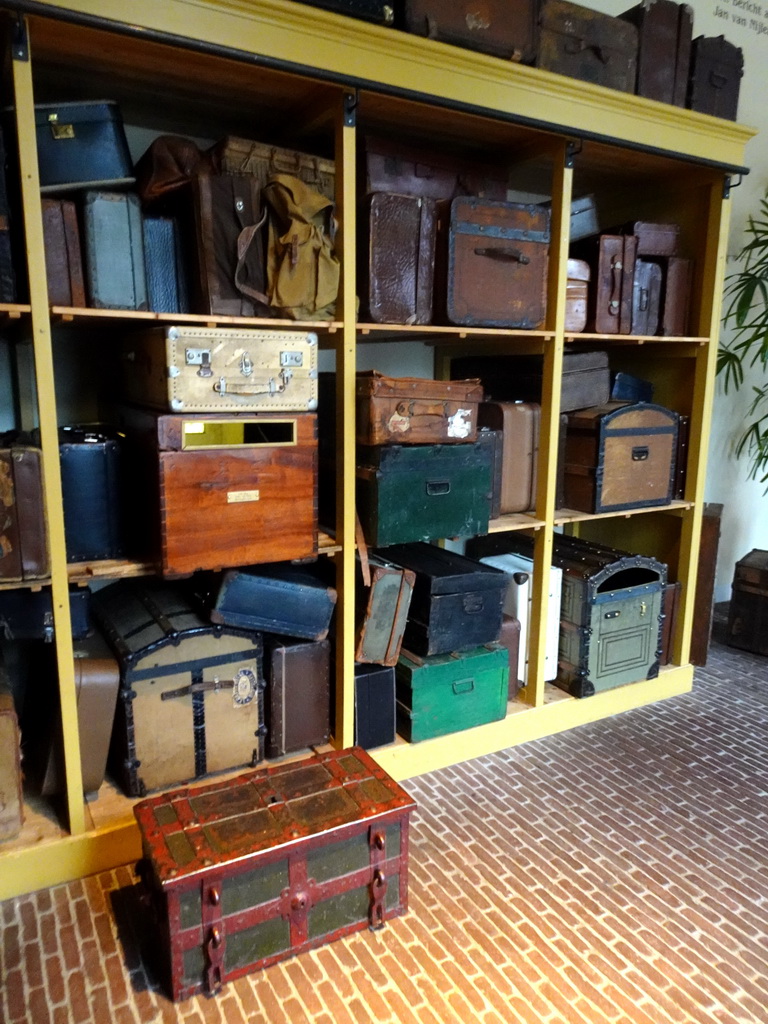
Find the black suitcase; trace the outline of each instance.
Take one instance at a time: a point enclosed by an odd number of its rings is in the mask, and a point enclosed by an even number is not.
[[[498,640],[501,629],[503,605],[509,581],[505,572],[457,553],[428,544],[416,544],[390,546],[385,553],[391,561],[415,572],[416,576],[409,614],[403,641],[404,649],[420,656],[426,656],[466,650]]]
[[[10,220],[11,213],[8,197],[6,177],[6,154],[3,133],[0,129],[0,303],[13,303],[18,301],[18,297],[13,259],[13,251]]]
[[[395,742],[396,725],[395,668],[368,664],[355,664],[354,744],[368,749]]]
[[[321,642],[327,637],[337,597],[335,589],[327,585],[309,570],[295,566],[273,564],[264,568],[256,567],[250,570],[233,570],[225,573],[211,616],[213,622],[243,629],[263,631]]]
[[[186,313],[190,311],[186,271],[184,263],[178,222],[174,218],[166,217],[145,216],[143,222],[144,255],[147,287],[148,309],[155,312]]]
[[[124,496],[122,473],[122,440],[119,434],[101,425],[87,426],[78,425],[61,427],[59,431],[59,445],[67,561],[74,562],[121,558],[125,555],[123,514]]]
[[[23,589],[0,591],[0,640],[41,640],[52,642],[54,638],[53,606],[50,588],[37,591]],[[91,633],[90,608],[90,591],[86,587],[70,589],[70,605],[72,639],[83,639]]]

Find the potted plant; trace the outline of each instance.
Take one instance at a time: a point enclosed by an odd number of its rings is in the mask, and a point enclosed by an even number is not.
[[[745,368],[761,364],[763,371],[768,371],[768,195],[760,201],[760,211],[757,217],[749,216],[746,234],[748,239],[736,259],[744,264],[738,272],[727,276],[724,297],[726,303],[723,324],[733,326],[732,334],[728,342],[722,345],[718,353],[717,374],[724,374],[724,388],[737,390],[744,384]],[[768,487],[768,373],[762,384],[753,386],[754,397],[747,411],[748,423],[736,446],[736,457],[745,454],[750,462],[750,477],[758,479]]]

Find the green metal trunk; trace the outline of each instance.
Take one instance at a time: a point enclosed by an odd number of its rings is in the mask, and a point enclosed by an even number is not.
[[[401,654],[396,670],[397,730],[407,741],[414,742],[459,731],[504,718],[507,704],[509,668],[508,651],[497,643],[491,643],[462,654],[443,654],[423,658]]]

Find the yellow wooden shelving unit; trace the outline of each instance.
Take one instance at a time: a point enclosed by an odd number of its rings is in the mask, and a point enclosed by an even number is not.
[[[40,428],[51,552],[56,659],[64,738],[66,795],[60,807],[29,797],[22,836],[0,846],[0,899],[134,860],[140,852],[130,803],[106,781],[95,800],[83,802],[68,596],[69,585],[153,571],[151,566],[127,563],[68,566],[65,551],[56,426],[78,409],[76,388],[62,386],[62,372],[84,344],[90,353],[128,323],[127,315],[48,307],[33,104],[55,100],[111,98],[119,101],[126,123],[154,135],[169,131],[204,139],[231,133],[336,155],[339,246],[344,268],[336,323],[322,325],[321,346],[333,355],[337,377],[337,523],[321,546],[338,568],[336,745],[353,743],[354,554],[354,378],[360,347],[383,343],[432,345],[436,375],[447,375],[453,355],[492,352],[537,353],[544,358],[544,382],[536,510],[493,522],[490,531],[532,530],[538,566],[548,563],[555,529],[563,525],[663,559],[682,584],[682,600],[671,665],[654,678],[576,701],[542,680],[547,595],[536,572],[530,682],[501,722],[413,745],[401,741],[375,752],[376,759],[398,780],[688,691],[694,675],[688,660],[729,213],[728,182],[741,171],[752,129],[283,0],[84,0],[76,2],[8,0],[0,3],[8,31],[7,85],[15,107],[30,291],[28,305],[0,309],[3,330],[12,322],[16,343],[33,347],[37,410],[25,413]],[[368,132],[396,134],[464,152],[508,168],[511,188],[552,197],[552,227],[547,323],[540,332],[438,328],[396,328],[356,323],[355,222],[360,139]],[[691,416],[691,443],[685,499],[666,508],[594,517],[554,507],[561,367],[565,345],[605,347],[617,365],[652,378],[659,401]],[[570,201],[588,191],[597,194],[604,226],[636,218],[679,221],[688,254],[696,256],[691,338],[637,338],[566,334],[564,320]],[[225,318],[185,317],[185,321],[224,324]],[[86,415],[98,411],[83,387]]]

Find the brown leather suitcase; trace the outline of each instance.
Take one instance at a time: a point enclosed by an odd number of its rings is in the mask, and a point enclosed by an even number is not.
[[[129,517],[142,529],[134,542],[150,549],[146,554],[159,560],[164,574],[184,574],[196,571],[311,557],[317,553],[317,450],[316,415],[308,413],[289,414],[165,415],[134,408],[121,409],[121,428],[126,435],[125,450],[131,503]]]
[[[42,198],[42,206],[46,271],[49,301],[51,305],[83,308],[86,304],[83,264],[76,205],[72,200],[58,200]]]
[[[484,200],[472,197],[456,197],[450,207],[446,280],[440,274],[435,285],[445,289],[441,305],[449,323],[468,326],[492,326],[535,329],[542,326],[546,313],[546,296],[550,234],[549,211],[541,206]]]
[[[637,246],[636,235],[603,234],[576,244],[571,250],[571,255],[586,259],[590,266],[588,330],[600,334],[629,334],[631,330],[634,272]]]
[[[644,0],[618,16],[637,27],[639,35],[636,93],[641,96],[679,106],[685,106],[691,55],[693,20],[693,9],[691,5],[670,0]]]
[[[693,665],[702,666],[706,665],[712,632],[714,605],[714,595],[717,558],[721,528],[723,505],[718,503],[705,503],[702,516],[694,606],[690,648],[690,660]]]
[[[42,480],[41,451],[34,446],[11,441],[10,447],[0,449],[0,579],[6,582],[47,578],[49,572],[49,563],[46,525],[44,515]],[[10,440],[11,435],[6,435],[6,440]]]
[[[519,666],[519,655],[521,631],[521,622],[515,617],[503,612],[502,619],[502,626],[498,641],[509,652],[509,671],[508,700],[514,700],[522,686],[522,680],[518,678]]]
[[[690,259],[674,256],[664,260],[659,334],[666,336],[686,336],[690,329],[689,311],[693,264]]]
[[[264,672],[266,683],[265,697],[266,757],[275,758],[327,742],[330,734],[330,641],[288,640],[264,633]]]
[[[480,405],[479,424],[502,432],[502,464],[500,514],[528,511],[534,506],[536,496],[540,411],[540,404],[531,402],[487,402]]]
[[[540,37],[536,65],[547,70],[618,90],[634,93],[636,81],[638,42],[638,29],[630,23],[565,0],[542,0],[540,12]]]
[[[565,507],[597,514],[604,512],[668,504],[672,497],[674,481],[674,460],[677,442],[677,413],[652,403],[609,403],[604,406],[585,409],[570,414],[566,442],[565,465]]]
[[[404,27],[409,32],[466,48],[491,54],[509,60],[531,63],[536,55],[537,25],[537,0],[486,0],[479,5],[468,0],[404,0]]]
[[[680,240],[680,225],[673,223],[668,223],[641,221],[634,221],[623,226],[620,232],[637,237],[636,257],[666,257],[678,255]]]
[[[267,234],[265,213],[262,209],[260,190],[257,179],[250,175],[212,174],[197,174],[192,177],[199,295],[196,304],[198,312],[234,316],[276,316],[267,301],[266,254]]]
[[[4,668],[0,668],[0,842],[17,837],[20,832],[23,822],[23,805],[20,737],[17,717],[12,694],[5,678]]]
[[[483,389],[478,379],[442,381],[423,378],[392,378],[375,371],[358,372],[356,382],[357,442],[363,445],[404,444],[467,443],[476,441],[478,407],[483,397]]]
[[[668,582],[662,586],[662,614],[663,618],[661,634],[660,655],[660,665],[670,664],[677,619],[677,615],[681,592],[681,584],[677,582]]]
[[[120,668],[105,639],[95,631],[90,637],[77,641],[73,647],[81,765],[84,794],[96,794],[104,780],[120,680]],[[56,729],[49,751],[41,788],[42,794],[48,796],[61,792],[64,787],[63,753]]]
[[[365,233],[360,250],[360,278],[362,317],[376,323],[410,324],[428,324],[432,321],[433,303],[433,284],[437,231],[437,209],[435,201],[424,197],[378,192],[366,197],[361,220]]]
[[[284,173],[296,176],[328,198],[335,201],[335,166],[333,160],[295,150],[230,135],[220,140],[205,153],[217,174],[248,175],[254,177],[259,188],[263,188],[273,174]]]
[[[588,305],[588,285],[590,278],[590,266],[585,260],[567,259],[567,270],[565,328],[566,332],[582,332],[586,329]]]
[[[744,65],[743,50],[721,36],[715,37],[700,36],[693,40],[687,99],[687,106],[691,109],[726,119],[737,120],[739,94]]]
[[[424,197],[436,200],[450,200],[459,195],[469,195],[496,200],[506,200],[508,187],[507,176],[497,165],[484,165],[475,160],[463,159],[455,155],[410,145],[383,136],[365,135],[363,143],[363,153],[360,162],[365,168],[365,193],[386,192]]]
[[[637,259],[635,265],[631,326],[631,333],[635,335],[656,335],[658,329],[662,283],[662,270],[659,264],[646,260]]]

